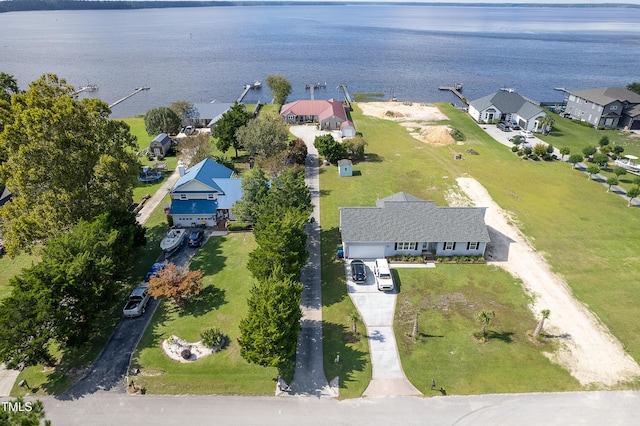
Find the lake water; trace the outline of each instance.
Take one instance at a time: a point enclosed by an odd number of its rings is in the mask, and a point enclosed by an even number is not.
[[[303,5],[299,6],[248,6],[135,10],[21,12],[0,14],[0,71],[15,75],[21,88],[47,71],[58,74],[76,87],[97,83],[99,90],[85,95],[99,97],[109,104],[131,92],[135,87],[148,86],[152,89],[140,93],[113,108],[114,118],[146,113],[147,109],[180,100],[195,102],[232,102],[241,94],[243,85],[276,73],[285,74],[294,88],[289,100],[309,98],[308,84],[327,84],[316,92],[316,98],[343,98],[336,85],[347,83],[350,92],[384,93],[386,100],[393,93],[398,99],[424,102],[457,101],[451,93],[438,91],[437,87],[462,82],[468,99],[480,98],[502,87],[515,88],[519,93],[538,101],[561,101],[564,96],[553,87],[580,89],[608,86],[624,86],[639,79],[640,8],[578,8],[364,5]],[[249,93],[244,102],[271,101],[267,87]]]

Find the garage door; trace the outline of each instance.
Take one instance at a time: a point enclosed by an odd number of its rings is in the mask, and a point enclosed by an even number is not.
[[[348,250],[346,254],[351,259],[357,258],[362,259],[371,259],[380,258],[384,257],[385,249],[385,245],[372,245],[368,244],[364,245],[356,245],[348,244]]]

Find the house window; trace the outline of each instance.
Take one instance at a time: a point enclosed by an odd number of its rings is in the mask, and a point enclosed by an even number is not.
[[[479,242],[469,242],[467,245],[467,250],[477,250],[479,246]]]
[[[444,245],[444,250],[454,250],[455,248],[455,242],[445,242]]]
[[[618,109],[618,106],[616,105],[612,105],[611,107],[610,105],[610,110],[611,110],[613,111]]]
[[[428,249],[428,244],[427,242],[423,242],[422,245],[422,249],[424,250]]]
[[[399,242],[397,243],[396,244],[396,250],[414,250],[416,247],[416,243],[414,242]]]
[[[187,194],[180,194],[180,199],[182,200],[186,200],[188,199]]]
[[[214,194],[207,194],[208,201],[209,200],[214,200]]]

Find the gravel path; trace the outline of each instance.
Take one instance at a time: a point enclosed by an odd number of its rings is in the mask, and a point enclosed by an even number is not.
[[[522,280],[524,288],[535,297],[531,310],[538,318],[541,310],[550,308],[551,316],[545,323],[545,331],[563,340],[559,352],[548,356],[554,361],[568,369],[574,377],[584,385],[592,384],[610,386],[617,383],[631,380],[636,376],[640,376],[640,367],[623,349],[621,344],[591,311],[573,297],[571,290],[563,278],[552,272],[543,257],[535,251],[518,229],[510,225],[509,215],[496,204],[483,186],[471,178],[457,178],[458,184],[475,206],[488,207],[485,218],[489,229],[492,242],[489,244],[486,255],[488,262],[504,269]]]

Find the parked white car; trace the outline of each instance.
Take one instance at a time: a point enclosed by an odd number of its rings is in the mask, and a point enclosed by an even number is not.
[[[533,138],[534,136],[532,132],[528,130],[521,130],[519,134],[525,138]]]

